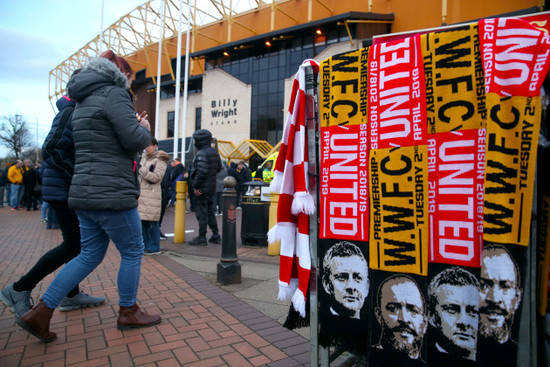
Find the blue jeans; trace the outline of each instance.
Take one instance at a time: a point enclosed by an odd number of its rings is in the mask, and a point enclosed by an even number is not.
[[[142,221],[142,232],[145,251],[152,252],[156,252],[160,251],[160,233],[159,222],[147,221]]]
[[[144,245],[142,237],[141,222],[137,208],[121,211],[92,211],[76,210],[80,224],[81,238],[81,253],[63,267],[42,297],[45,304],[50,308],[56,308],[69,291],[79,283],[101,263],[106,253],[111,239],[122,256],[117,281],[119,296],[119,306],[130,307],[136,304]]]
[[[10,200],[10,204],[12,208],[16,208],[20,205],[20,201],[22,197],[23,191],[23,185],[21,184],[12,184],[14,183],[10,184],[11,188]]]
[[[47,212],[49,207],[49,203],[44,201],[42,204],[41,211],[41,215],[43,221],[47,220]]]
[[[11,183],[7,182],[9,183],[6,183],[6,202],[8,205],[8,206],[10,205],[11,195]]]

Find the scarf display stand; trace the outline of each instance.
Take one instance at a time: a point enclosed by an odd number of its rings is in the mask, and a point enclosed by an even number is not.
[[[318,180],[319,176],[319,136],[318,101],[318,82],[314,74],[312,66],[305,68],[306,78],[306,103],[305,107],[306,115],[306,126],[308,133],[308,152],[309,156],[308,177],[309,190],[313,197],[316,209],[318,208],[319,198]],[[310,244],[311,262],[310,285],[310,346],[311,366],[330,366],[329,348],[323,347],[319,345],[319,316],[317,283],[319,266],[317,252],[319,220],[318,211],[310,216]]]
[[[539,179],[541,172],[547,170],[549,162],[548,157],[549,144],[545,145],[548,140],[547,131],[541,131],[541,141],[539,141],[539,159],[533,156],[532,161],[536,168],[531,223],[531,229],[524,275],[523,304],[519,315],[520,321],[519,335],[517,341],[518,352],[516,358],[516,366],[533,366],[544,365],[544,353],[540,352],[545,330],[540,316],[537,312],[537,285],[541,283],[540,253],[541,233],[541,219],[544,209],[540,193],[550,191],[546,189],[550,184],[547,179],[550,175],[544,174],[543,180]],[[318,254],[319,214],[318,210],[310,216],[310,243],[311,265],[309,295],[310,307],[309,311],[310,333],[310,366],[315,367],[320,366],[325,367],[329,366],[346,350],[338,347],[325,347],[319,344],[319,291],[322,287],[319,272],[320,267]],[[314,72],[312,67],[306,67],[306,105],[305,103],[309,167],[308,165],[308,178],[309,191],[312,195],[315,202],[315,207],[319,208],[319,192],[320,134],[319,103],[318,79]],[[542,125],[547,125],[545,112],[542,116]],[[543,267],[542,272],[549,270]],[[543,110],[548,109],[543,104]]]

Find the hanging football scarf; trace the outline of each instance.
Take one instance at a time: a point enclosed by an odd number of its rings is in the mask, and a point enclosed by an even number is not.
[[[367,343],[368,326],[371,321],[370,313],[371,283],[367,252],[368,247],[366,243],[329,239],[320,239],[318,243],[319,259],[319,280],[318,287],[320,332],[319,339],[322,345],[344,344],[363,351]]]
[[[486,133],[485,129],[476,129],[433,134],[428,137],[429,188],[430,248],[430,262],[460,265],[480,268],[483,231],[485,152]]]
[[[484,241],[527,246],[530,238],[531,213],[532,203],[536,153],[540,126],[541,112],[540,97],[500,97],[494,93],[488,93],[487,98],[488,119],[487,126],[484,227]]]
[[[397,41],[371,46],[369,60],[369,134],[370,150],[381,149],[394,147],[420,145],[425,144],[426,134],[426,118],[424,76],[420,44],[420,36],[416,36]]]
[[[425,366],[427,359],[428,303],[425,291],[427,287],[426,277],[400,273],[392,273],[385,271],[372,270],[369,274],[371,279],[372,308],[370,325],[370,346],[368,356],[368,366],[382,367],[387,366]]]
[[[527,252],[525,247],[521,246],[496,244],[485,241],[483,246],[482,265],[480,275],[479,321],[478,342],[476,360],[479,366],[487,367],[494,366],[517,366],[518,339],[521,317],[521,307],[524,296],[524,283],[527,259]]]
[[[419,35],[411,38],[372,46],[370,50],[369,63],[369,133],[370,155],[370,204],[371,216],[369,250],[371,268],[395,272],[419,274],[427,274],[428,223],[427,216],[427,160],[424,91],[422,59],[419,46],[420,40]]]
[[[476,366],[478,348],[477,343],[478,337],[480,301],[480,267],[475,268],[442,264],[430,263],[427,290],[427,317],[429,321],[428,334],[428,366]]]
[[[447,31],[426,34],[421,36],[422,52],[424,63],[426,86],[426,100],[428,131],[430,134],[453,131],[461,129],[473,130],[484,127],[484,121],[486,117],[484,89],[484,81],[477,28],[477,24],[452,29]]]
[[[277,214],[277,224],[271,228],[267,235],[270,243],[281,240],[279,283],[278,299],[282,300],[291,299],[294,307],[302,317],[306,317],[306,296],[308,288],[311,265],[311,256],[309,246],[309,215],[313,214],[315,210],[314,202],[309,192],[307,176],[308,166],[308,159],[307,132],[305,122],[305,109],[306,67],[313,67],[314,73],[318,73],[318,63],[314,60],[306,60],[301,64],[294,81],[289,111],[283,134],[283,142],[275,165],[274,178],[270,186],[270,191],[280,193]]]
[[[320,217],[319,234],[320,238],[346,239],[352,241],[367,241],[369,228],[368,181],[368,145],[366,120],[367,116],[367,72],[368,48],[335,56],[322,62],[320,69],[320,100],[321,132],[320,181]]]
[[[539,96],[542,83],[550,67],[549,59],[550,55],[550,37],[544,32],[535,28],[524,20],[512,18],[500,18],[498,19],[484,19],[479,22],[479,28],[487,93],[495,93],[501,96]]]
[[[372,215],[369,246],[370,264],[371,268],[389,271],[427,275],[428,238],[427,199],[428,195],[427,148],[423,146],[416,146],[374,150],[370,151],[371,159],[370,171],[371,189],[371,211]]]

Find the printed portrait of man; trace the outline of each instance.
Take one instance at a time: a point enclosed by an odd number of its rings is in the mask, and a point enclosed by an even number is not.
[[[424,337],[426,333],[428,325],[426,314],[425,300],[416,282],[410,277],[403,275],[396,275],[386,279],[379,287],[376,302],[375,311],[375,316],[382,328],[379,344],[374,346],[374,348],[387,350],[392,352],[392,354],[398,354],[409,359],[416,360],[421,358],[421,351]]]
[[[350,242],[342,241],[333,245],[325,254],[323,260],[322,284],[325,291],[331,298],[329,309],[332,314],[350,318],[359,319],[361,310],[369,291],[368,266],[366,259],[358,246]]]
[[[436,275],[431,281],[428,288],[428,316],[430,327],[430,343],[434,343],[431,348],[435,348],[438,352],[460,357],[471,360],[475,360],[476,354],[479,317],[479,283],[473,274],[461,268],[454,267],[445,270]]]
[[[521,302],[522,293],[520,287],[520,276],[518,266],[510,254],[504,247],[496,245],[490,245],[483,249],[481,273],[480,278],[480,337],[488,339],[499,344],[505,344],[511,340],[511,331],[515,314]]]

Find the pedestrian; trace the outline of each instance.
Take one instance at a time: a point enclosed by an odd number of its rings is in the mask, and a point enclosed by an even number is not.
[[[167,238],[160,228],[161,228],[165,212],[169,204],[170,199],[172,190],[176,190],[172,186],[170,179],[172,169],[171,164],[168,164],[161,183],[162,201],[161,205],[161,210],[159,222],[159,231],[161,240],[166,240]]]
[[[8,207],[10,206],[11,194],[11,183],[8,178],[8,172],[12,165],[10,162],[7,162],[4,171],[6,179],[6,181],[7,179],[5,188],[6,194],[6,198],[5,205],[6,203]]]
[[[25,189],[25,182],[23,182],[23,186],[19,194],[19,205],[23,205],[24,206],[26,205],[27,197],[27,192]],[[28,171],[31,169],[31,160],[27,159],[25,161],[24,159],[23,170],[23,175]]]
[[[35,193],[35,188],[39,180],[38,173],[34,167],[34,166],[30,160],[27,166],[25,167],[29,168],[24,172],[23,177],[24,196],[25,200],[24,204],[27,211],[31,211],[31,206],[33,210],[38,210],[37,206],[38,204],[37,196]]]
[[[240,161],[237,166],[236,170],[237,172],[237,178],[236,176],[237,182],[236,188],[237,194],[237,207],[241,208],[242,202],[242,196],[246,187],[244,184],[248,182],[252,181],[251,170],[245,165],[244,161]]]
[[[145,248],[144,253],[147,255],[160,254],[160,232],[159,223],[162,206],[162,194],[161,183],[166,170],[167,163],[171,157],[165,152],[158,149],[158,141],[153,137],[150,145],[146,148],[142,156],[139,170],[140,192],[140,196],[138,200],[138,209],[141,220],[143,240]]]
[[[216,191],[216,175],[222,168],[220,156],[216,149],[211,147],[212,135],[210,131],[205,129],[200,129],[193,133],[195,148],[198,150],[193,161],[192,169],[189,180],[195,196],[195,212],[199,225],[199,234],[196,238],[189,242],[190,245],[199,246],[207,246],[206,233],[208,225],[213,233],[208,242],[217,243],[221,243],[216,219],[214,213],[214,198]]]
[[[10,196],[10,202],[11,210],[15,211],[20,209],[20,199],[22,194],[23,186],[23,175],[24,171],[23,167],[23,163],[21,160],[17,160],[10,168],[8,172],[8,179],[10,182],[11,193]]]
[[[177,180],[178,181],[183,181],[185,170],[185,168],[180,159],[180,158],[176,157],[172,162],[171,165],[172,169],[170,175],[171,182],[174,189],[171,193],[170,204],[170,206],[174,206],[176,202],[176,193],[175,189]]]
[[[223,161],[222,164],[222,168],[216,176],[216,189],[214,205],[215,213],[217,215],[223,215],[223,208],[224,202],[223,202],[224,180],[228,175],[227,170],[227,162]]]
[[[7,177],[7,171],[4,166],[4,164],[3,163],[0,167],[0,207],[3,207],[4,205],[5,188],[9,183],[9,181]]]
[[[68,207],[67,200],[74,168],[75,157],[71,119],[74,108],[76,103],[64,95],[56,103],[59,112],[54,119],[50,130],[43,144],[42,155],[45,160],[42,168],[43,180],[42,188],[45,204],[51,203],[51,207],[57,214],[61,231],[63,242],[43,255],[28,273],[24,275],[17,281],[4,288],[0,293],[0,298],[18,317],[22,317],[31,307],[31,292],[41,280],[78,255],[81,247],[79,222],[75,212]],[[105,297],[92,297],[81,291],[78,284],[69,291],[60,303],[60,311],[68,311],[88,307],[98,306],[104,303]]]
[[[68,204],[77,214],[81,229],[81,253],[63,267],[43,295],[39,303],[17,320],[19,325],[44,342],[55,340],[57,335],[49,330],[50,322],[54,310],[69,291],[97,267],[102,261],[112,240],[120,254],[121,259],[118,278],[119,314],[117,321],[118,329],[145,327],[160,323],[162,317],[149,315],[139,309],[137,298],[144,245],[141,230],[141,223],[137,209],[139,189],[136,167],[137,154],[151,143],[150,126],[145,112],[138,116],[134,111],[129,89],[133,75],[133,71],[127,61],[110,50],[89,60],[80,73],[71,78],[67,86],[68,96],[77,102],[72,121],[75,150],[75,168],[69,192]]]

